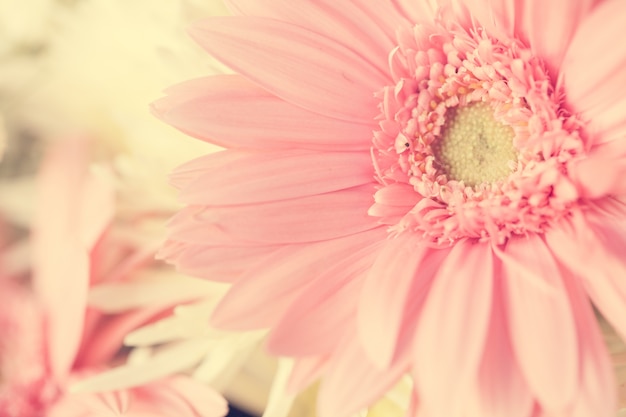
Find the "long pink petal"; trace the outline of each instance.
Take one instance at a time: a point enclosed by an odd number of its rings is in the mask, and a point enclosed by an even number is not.
[[[459,399],[464,397],[474,382],[482,354],[484,349],[492,303],[494,264],[491,246],[486,243],[475,243],[466,240],[457,242],[437,273],[424,305],[414,340],[415,382],[422,399],[429,410],[437,415],[462,416]],[[459,354],[459,346],[463,346],[463,353]]]
[[[304,390],[324,372],[328,363],[328,356],[311,356],[313,357],[299,358],[296,359],[288,382],[287,389],[289,393],[297,393]]]
[[[576,327],[573,319],[572,310],[561,276],[559,267],[540,236],[532,235],[527,238],[510,239],[503,254],[501,254],[506,302],[510,333],[514,351],[523,373],[534,395],[545,409],[558,412],[571,405],[576,394],[579,356]]]
[[[469,415],[499,417],[530,417],[534,401],[514,354],[509,334],[504,303],[505,298],[502,287],[502,278],[497,275],[494,285],[494,301],[486,343],[478,374],[478,378],[476,386],[477,394],[471,397]]]
[[[578,189],[581,196],[590,199],[597,199],[605,196],[626,194],[626,183],[623,179],[626,174],[626,136],[620,140],[616,140],[594,147],[584,159],[573,161],[568,165],[568,170],[573,182]]]
[[[214,281],[225,282],[234,282],[241,274],[252,270],[258,264],[262,262],[280,249],[279,245],[274,246],[242,247],[197,245],[186,244],[173,253],[165,248],[158,254],[161,258],[166,259],[176,266],[177,270],[185,274]]]
[[[372,94],[390,82],[388,77],[352,51],[332,40],[294,25],[270,19],[246,17],[222,17],[205,20],[191,29],[191,36],[209,52],[229,66],[273,93],[289,102],[323,115],[350,121],[371,122],[378,112],[377,101]]]
[[[605,144],[618,142],[623,150],[624,144],[624,138],[626,138],[626,117],[624,117],[624,108],[626,108],[626,95],[616,100],[607,100],[586,111],[584,117],[590,121],[586,128],[592,147],[601,146]]]
[[[534,1],[523,1],[523,19],[520,30],[524,33],[524,38],[528,39],[532,50],[545,63],[555,80],[558,74],[560,65],[571,40],[581,23],[591,10],[595,0],[553,0],[548,2]]]
[[[551,250],[559,260],[560,263],[574,274],[582,278],[587,292],[593,301],[595,305],[612,324],[621,336],[626,339],[626,321],[622,319],[626,314],[626,286],[623,278],[626,274],[626,264],[624,260],[624,249],[626,245],[626,225],[624,224],[623,209],[620,217],[615,217],[609,213],[601,212],[596,208],[585,212],[584,216],[580,213],[575,213],[571,220],[563,221],[546,234],[546,240]]]
[[[411,0],[392,0],[391,3],[397,8],[401,15],[406,16],[410,22],[414,24],[419,23],[432,22],[435,16],[437,7],[436,1],[428,1],[428,0],[416,2]]]
[[[386,242],[374,264],[368,273],[359,302],[358,318],[358,328],[365,350],[373,362],[382,367],[389,366],[396,350],[404,325],[407,332],[414,331],[415,322],[433,277],[442,259],[441,254],[445,255],[449,251],[432,249],[420,245],[420,238],[411,234],[403,234]]]
[[[170,173],[169,178],[171,184],[178,189],[181,190],[185,188],[199,176],[203,174],[206,170],[207,165],[215,164],[216,157],[224,165],[231,163],[235,163],[245,156],[246,152],[241,152],[226,150],[212,153],[195,158],[177,167]]]
[[[581,358],[579,380],[579,393],[573,406],[572,417],[584,417],[588,416],[609,417],[614,416],[617,406],[614,375],[609,355],[603,339],[592,307],[584,291],[582,284],[577,278],[571,277],[566,282],[578,329],[579,335],[580,356]]]
[[[323,417],[346,416],[351,415],[382,398],[387,391],[395,384],[408,369],[409,365],[409,356],[406,350],[403,354],[390,368],[382,370],[370,362],[355,334],[347,333],[341,342],[342,346],[337,351],[337,355],[330,359],[327,373],[321,383],[318,400],[318,416]]]
[[[277,321],[297,296],[305,291],[318,278],[320,273],[354,253],[369,246],[376,245],[385,238],[386,232],[383,227],[366,232],[339,239],[308,245],[288,246],[276,252],[264,262],[243,276],[229,291],[218,306],[214,314],[213,321],[219,327],[237,328],[235,329],[266,327]]]
[[[144,410],[152,413],[156,416],[205,417],[221,417],[227,414],[228,408],[226,400],[211,388],[203,383],[184,376],[177,376],[142,387],[134,390],[136,394],[137,411]]]
[[[187,204],[210,205],[232,205],[258,203],[315,195],[372,183],[374,175],[371,158],[367,152],[331,152],[289,151],[265,153],[242,153],[235,161],[228,153],[234,151],[226,151],[214,155],[206,164],[205,170],[181,192],[179,199]]]
[[[111,408],[112,404],[108,399],[119,399],[121,393],[117,392],[112,392],[107,395],[108,398],[105,398],[101,395],[89,393],[74,393],[64,395],[51,405],[46,411],[46,417],[81,417],[104,416],[119,414],[119,409]]]
[[[197,138],[229,148],[272,149],[286,149],[297,148],[334,151],[351,150],[368,150],[370,146],[373,126],[370,120],[363,124],[348,122],[314,113],[299,106],[287,102],[238,75],[221,75],[188,81],[170,88],[166,90],[167,96],[153,103],[152,109],[161,119],[188,134]],[[298,91],[304,91],[298,86]]]
[[[274,355],[279,355],[301,357],[326,354],[333,351],[336,347],[337,340],[344,334],[347,327],[353,323],[356,306],[354,294],[359,291],[362,284],[362,280],[351,280],[333,293],[334,287],[324,292],[307,291],[294,300],[277,325],[273,326],[267,341],[267,350]]]
[[[88,248],[82,240],[83,234],[76,220],[81,218],[82,193],[88,160],[86,141],[78,140],[63,141],[53,147],[45,160],[39,176],[39,211],[36,216],[33,235],[33,274],[34,286],[46,310],[48,326],[48,353],[52,372],[59,378],[64,378],[70,370],[80,343],[86,304],[87,291],[89,283],[89,265]]]
[[[621,42],[614,42],[623,36],[623,17],[626,12],[626,3],[620,0],[608,0],[598,5],[594,10],[579,26],[563,61],[562,68],[563,81],[567,100],[575,112],[581,112],[584,118],[590,121],[590,131],[599,131],[606,130],[611,124],[624,123],[623,108],[617,110],[614,106],[619,103],[623,103],[623,98],[626,92],[626,73],[623,69],[626,65],[626,46]],[[613,120],[601,120],[602,127],[594,127],[594,118],[603,113],[611,115]],[[609,44],[611,49],[606,50]]]
[[[374,190],[373,185],[366,185],[344,190],[312,196],[267,203],[238,206],[206,207],[190,206],[180,211],[169,221],[170,238],[186,242],[219,245],[239,241],[254,243],[272,244],[314,242],[337,238],[373,229],[378,227],[376,220],[366,214],[371,203]]]
[[[0,365],[3,380],[0,386],[0,411],[8,402],[12,402],[8,393],[14,389],[18,390],[32,388],[33,392],[40,389],[32,382],[47,378],[49,370],[47,359],[44,355],[46,348],[45,325],[45,316],[40,304],[29,289],[25,288],[18,280],[10,279],[6,276],[2,276],[0,271]],[[29,401],[26,394],[23,399],[14,401],[14,403]]]
[[[353,252],[337,262],[329,265],[326,270],[320,272],[314,283],[291,304],[277,325],[273,327],[268,339],[268,347],[272,353],[280,355],[298,356],[319,355],[332,351],[336,346],[337,341],[345,333],[347,325],[353,323],[359,294],[362,287],[364,274],[371,266],[379,249],[379,245],[371,245],[363,249]]]
[[[219,417],[225,416],[228,410],[226,401],[212,389],[199,381],[195,381],[187,377],[179,376],[152,382],[136,388],[98,393],[73,393],[65,395],[45,413],[51,417],[102,417],[106,416],[147,417]]]
[[[92,250],[102,236],[104,232],[114,216],[115,204],[115,191],[112,184],[103,178],[99,178],[92,175],[86,175],[84,179],[84,183],[81,190],[80,216],[76,221],[80,231],[80,238],[87,249]]]
[[[337,41],[368,61],[372,66],[378,66],[381,71],[387,70],[386,66],[388,53],[396,45],[395,30],[400,24],[406,23],[396,11],[386,3],[374,3],[365,1],[345,2],[340,4],[331,0],[297,3],[287,0],[270,0],[262,2],[247,0],[227,0],[233,10],[242,15],[267,17],[288,22]]]
[[[124,345],[124,339],[128,333],[146,323],[151,319],[166,310],[168,306],[153,306],[155,307],[134,310],[124,314],[114,316],[106,322],[101,316],[99,325],[89,339],[84,341],[83,345],[76,359],[76,367],[101,366],[111,360],[120,350]]]

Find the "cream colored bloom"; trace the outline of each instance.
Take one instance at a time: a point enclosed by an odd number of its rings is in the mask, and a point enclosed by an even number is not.
[[[99,135],[101,156],[126,154],[142,165],[155,165],[164,174],[190,156],[210,152],[209,146],[190,139],[157,121],[150,112],[148,104],[161,95],[164,87],[181,79],[222,72],[226,69],[201,52],[200,48],[188,41],[185,29],[190,22],[203,17],[227,13],[222,3],[216,0],[201,2],[190,0],[159,2],[148,0],[87,0],[57,16],[58,30],[53,36],[50,48],[42,68],[45,74],[33,100],[41,106],[45,105],[49,111],[39,114],[34,121],[47,131],[62,131],[69,126]]]

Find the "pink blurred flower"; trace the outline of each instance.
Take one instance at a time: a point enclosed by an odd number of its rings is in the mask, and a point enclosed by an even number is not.
[[[32,272],[22,269],[20,273],[2,272],[0,298],[0,415],[9,417],[62,416],[98,416],[109,413],[131,416],[223,416],[226,412],[226,402],[211,389],[186,377],[173,377],[129,390],[109,393],[70,393],[69,388],[71,384],[107,367],[116,361],[126,334],[164,310],[163,306],[139,309],[116,315],[108,315],[87,305],[87,294],[90,286],[103,279],[119,279],[124,276],[110,271],[111,265],[120,264],[121,257],[110,246],[106,252],[100,247],[107,239],[106,230],[112,215],[113,203],[113,190],[107,183],[88,173],[88,149],[86,140],[74,140],[57,144],[46,157],[38,177],[39,193],[37,215],[32,228]],[[12,262],[8,251],[1,256],[3,264]]]
[[[344,416],[374,402],[407,371],[415,377],[415,415],[444,416],[611,416],[615,411],[615,388],[610,363],[596,323],[590,299],[625,338],[626,292],[625,284],[626,207],[619,197],[624,194],[625,129],[624,97],[626,50],[619,42],[626,10],[623,1],[418,1],[276,1],[229,0],[230,7],[239,17],[207,19],[191,29],[192,36],[209,52],[241,74],[193,80],[170,89],[153,107],[160,118],[189,134],[229,150],[196,159],[176,170],[172,179],[187,207],[171,220],[169,239],[161,254],[187,273],[234,284],[214,314],[214,323],[228,329],[271,328],[268,345],[272,352],[297,358],[290,385],[298,390],[323,373],[319,397],[320,416]]]

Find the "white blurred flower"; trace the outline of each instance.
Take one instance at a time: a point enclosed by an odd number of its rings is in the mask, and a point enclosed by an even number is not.
[[[33,113],[33,121],[48,132],[59,132],[71,126],[97,135],[104,155],[128,154],[140,162],[155,166],[164,174],[189,157],[210,151],[210,146],[193,140],[166,126],[150,114],[149,103],[161,96],[163,88],[179,80],[224,71],[223,67],[201,52],[200,48],[188,40],[185,29],[190,22],[206,16],[227,13],[221,1],[211,0],[201,2],[190,0],[167,1],[137,0],[84,0],[75,7],[57,15],[58,31],[54,33],[50,48],[43,66],[45,77],[33,99],[33,104],[48,111]]]
[[[97,148],[92,169],[97,176],[105,176],[115,183],[116,195],[115,218],[108,231],[109,239],[119,246],[133,248],[127,260],[129,273],[127,279],[95,285],[90,293],[90,305],[113,315],[130,309],[161,306],[174,307],[172,315],[127,336],[126,343],[134,348],[126,365],[85,381],[75,388],[82,390],[101,390],[137,386],[177,372],[185,372],[225,392],[239,403],[255,411],[262,411],[275,368],[274,361],[263,356],[258,349],[263,333],[224,333],[208,327],[208,316],[225,290],[225,286],[181,275],[168,266],[151,260],[162,240],[164,223],[178,208],[175,193],[167,183],[167,176],[173,167],[190,158],[214,151],[216,147],[188,138],[150,115],[148,104],[160,96],[164,87],[181,80],[227,71],[203,53],[184,33],[188,22],[213,14],[226,13],[223,5],[216,0],[182,0],[163,2],[148,0],[84,0],[57,16],[58,32],[54,34],[41,71],[45,75],[30,100],[37,112],[31,112],[29,122],[46,136],[61,136],[69,130],[80,130],[95,138]],[[137,264],[143,265],[140,272],[132,271]],[[127,272],[123,266],[115,269]]]
[[[0,170],[0,177],[6,177],[27,172],[32,174],[36,168],[36,162],[26,155],[26,146],[30,147],[32,137],[24,134],[26,129],[22,119],[24,115],[32,110],[27,103],[33,90],[38,84],[41,74],[41,64],[53,32],[55,16],[60,10],[71,7],[72,0],[0,0],[0,112],[4,119],[0,143],[0,156],[4,152],[4,160]],[[34,148],[27,151],[33,152]]]
[[[47,36],[51,24],[50,20],[52,7],[55,7],[56,0],[0,0],[0,39],[4,40],[0,45],[0,55],[8,53],[8,51],[20,48],[26,48],[39,45],[44,37]]]

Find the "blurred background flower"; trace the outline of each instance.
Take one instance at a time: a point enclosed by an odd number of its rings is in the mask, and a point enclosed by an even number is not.
[[[200,364],[201,383],[211,382],[241,406],[256,414],[262,412],[276,363],[258,351],[259,335],[213,333],[199,315],[188,321],[185,310],[202,310],[224,291],[217,285],[185,276],[153,258],[163,238],[164,224],[180,205],[166,178],[172,168],[190,157],[217,149],[190,139],[152,117],[148,104],[161,94],[164,87],[182,78],[227,71],[186,38],[185,27],[194,19],[227,12],[221,2],[187,0],[160,2],[137,0],[28,1],[18,4],[10,0],[0,2],[0,116],[4,122],[0,131],[0,151],[6,147],[6,155],[0,166],[0,213],[4,224],[2,237],[9,255],[3,257],[3,274],[19,275],[41,264],[33,252],[29,236],[40,234],[42,216],[52,224],[59,222],[37,198],[42,158],[72,135],[87,143],[85,171],[75,175],[97,179],[110,187],[110,217],[90,252],[91,285],[87,297],[91,317],[95,313],[110,320],[130,315],[136,318],[117,337],[118,346],[108,343],[109,351],[118,352],[125,334],[145,322],[163,319],[126,340],[141,347],[135,351],[125,347],[107,365],[122,365],[126,357],[139,370],[152,355],[151,343],[162,345],[171,340],[168,350],[161,346],[154,371],[125,386],[131,389],[153,386],[178,371],[190,373]],[[112,339],[111,331],[87,331],[84,338],[94,343]],[[68,299],[79,297],[79,288],[62,288]],[[73,362],[92,361],[87,354],[80,354]],[[18,314],[5,303],[2,310],[9,315]],[[195,349],[192,358],[180,353],[186,348]],[[0,385],[16,379],[4,373]],[[176,348],[165,361],[158,362],[170,348]],[[8,338],[7,327],[1,327],[0,339]],[[175,322],[175,334],[167,330],[168,322]],[[67,197],[60,192],[55,198],[61,203]],[[29,292],[30,279],[20,279]],[[76,333],[82,329],[80,322],[73,322]],[[48,278],[59,285],[62,277]],[[68,237],[57,233],[56,239],[62,241]],[[77,259],[62,259],[71,266]]]

